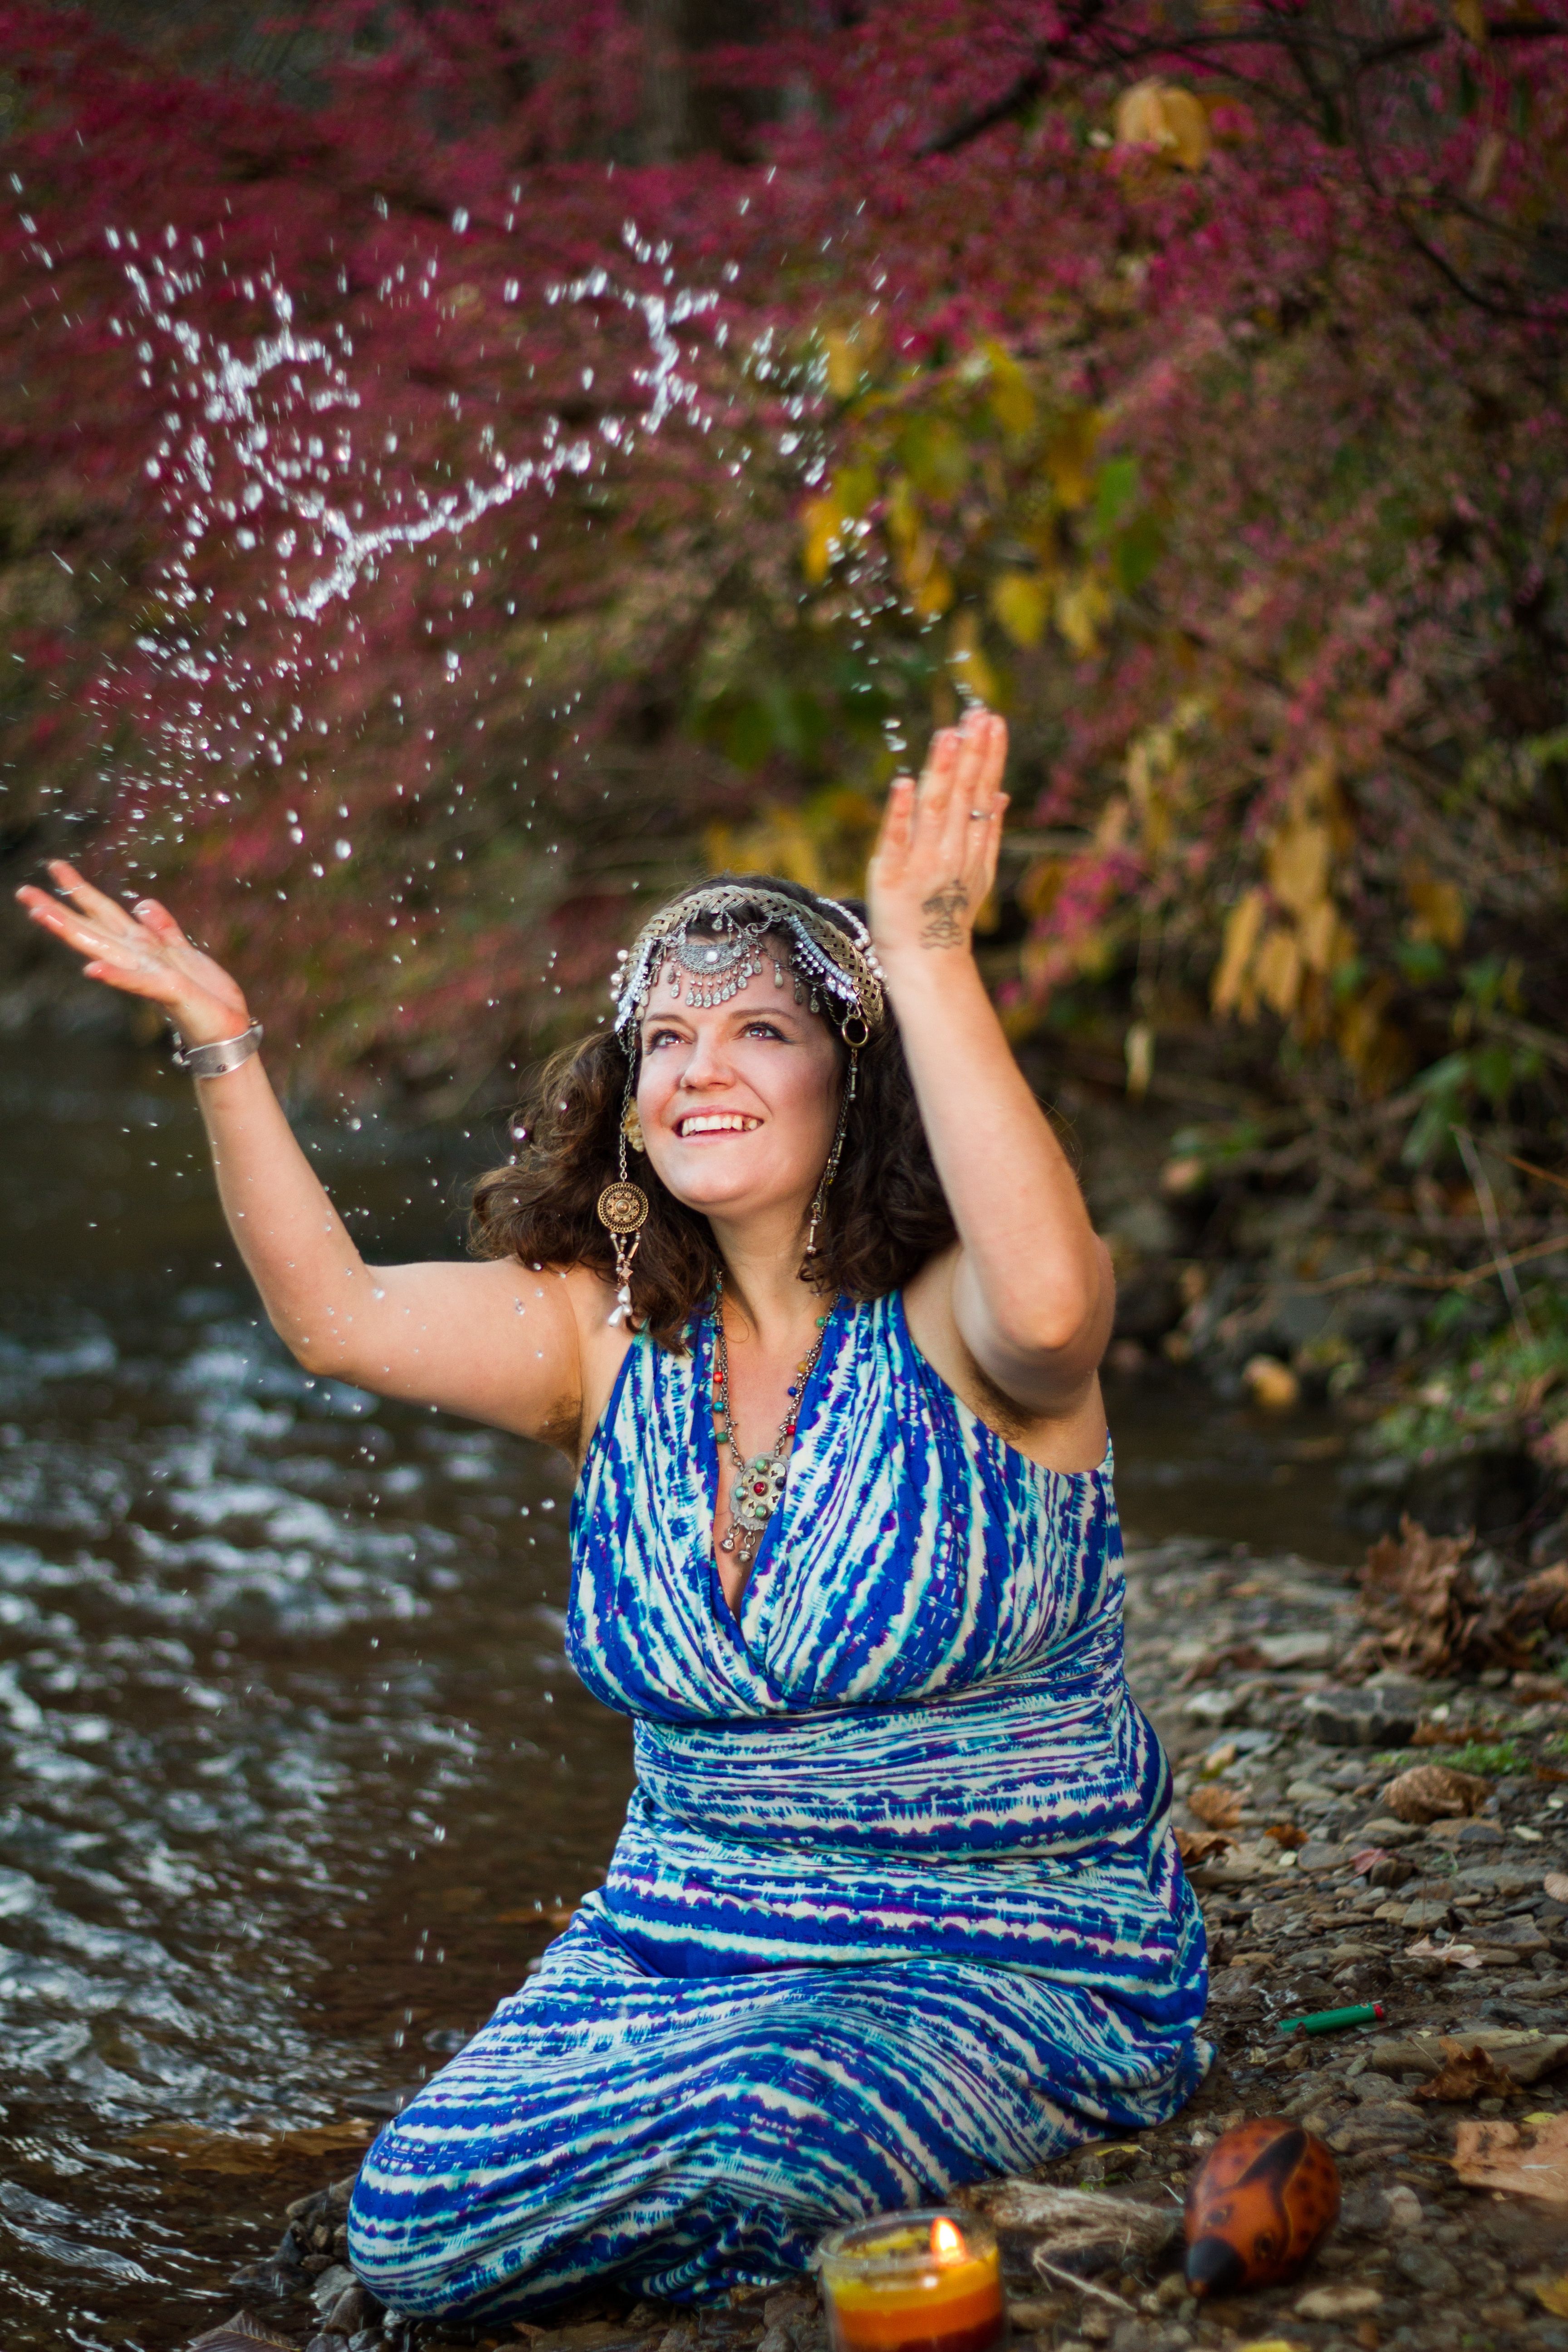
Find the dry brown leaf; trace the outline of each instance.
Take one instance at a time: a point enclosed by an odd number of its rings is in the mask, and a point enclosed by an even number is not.
[[[1229,1831],[1239,1825],[1243,1801],[1238,1791],[1216,1783],[1199,1784],[1192,1790],[1187,1800],[1188,1807],[1208,1829]]]
[[[1435,1538],[1405,1514],[1397,1538],[1385,1537],[1371,1547],[1361,1577],[1360,1609],[1375,1632],[1358,1643],[1343,1665],[1363,1675],[1380,1664],[1398,1664],[1418,1675],[1442,1675],[1461,1665],[1529,1669],[1534,1644],[1544,1629],[1568,1628],[1568,1562],[1542,1570],[1513,1591],[1484,1591],[1475,1580],[1471,1562],[1474,1534]]]
[[[1230,1836],[1219,1832],[1194,1832],[1177,1826],[1173,1832],[1179,1853],[1184,1864],[1194,1867],[1199,1866],[1229,1850],[1236,1842]]]
[[[1568,2206],[1568,2114],[1556,2115],[1536,2126],[1532,2142],[1524,2144],[1519,2127],[1510,2123],[1465,2119],[1458,2124],[1453,2166],[1460,2180],[1469,2186],[1526,2196],[1552,2204]]]
[[[1286,1851],[1298,1851],[1309,1842],[1309,1833],[1293,1823],[1283,1822],[1268,1825],[1264,1832],[1267,1837]]]
[[[1547,1872],[1543,1879],[1543,1890],[1549,1897],[1554,1901],[1568,1904],[1568,1872]]]
[[[1476,2044],[1468,2049],[1458,2039],[1440,2038],[1437,2047],[1445,2062],[1437,2074],[1415,2088],[1411,2095],[1417,2101],[1457,2103],[1480,2096],[1510,2097],[1520,2086],[1507,2067],[1499,2064],[1485,2049]]]
[[[264,2132],[226,2131],[178,2120],[153,2126],[132,2137],[130,2145],[149,2153],[169,2157],[192,2169],[219,2174],[242,2175],[276,2168],[296,2157],[315,2158],[347,2148],[364,2148],[374,2136],[375,2126],[363,2118],[352,2117],[334,2124]]]
[[[1490,1782],[1438,1763],[1422,1763],[1397,1776],[1384,1790],[1381,1801],[1399,1821],[1419,1825],[1439,1819],[1458,1819],[1476,1812],[1490,1792]]]
[[[1555,1632],[1568,1631],[1568,1562],[1558,1562],[1531,1577],[1513,1599],[1512,1614],[1518,1619],[1531,1625]]]

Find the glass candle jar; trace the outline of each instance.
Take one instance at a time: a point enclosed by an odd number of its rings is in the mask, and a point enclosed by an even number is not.
[[[996,2352],[1006,2344],[1007,2324],[995,2236],[984,2222],[965,2212],[929,2209],[882,2215],[837,2231],[823,2241],[816,2255],[827,2307],[833,2352]]]

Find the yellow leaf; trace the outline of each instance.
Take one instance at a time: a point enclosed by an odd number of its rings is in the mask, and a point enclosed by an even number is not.
[[[1115,112],[1115,138],[1120,146],[1154,147],[1165,159],[1190,172],[1201,169],[1211,152],[1212,138],[1207,113],[1201,100],[1190,90],[1155,79],[1140,82],[1122,94]]]
[[[1207,113],[1201,100],[1193,93],[1178,87],[1167,87],[1163,93],[1167,141],[1174,161],[1185,171],[1198,171],[1209,158],[1212,139]]]
[[[1334,803],[1336,794],[1336,767],[1332,753],[1324,751],[1310,761],[1296,773],[1290,788],[1292,812],[1299,817],[1328,814]]]
[[[1044,858],[1034,861],[1026,870],[1015,889],[1016,899],[1024,911],[1037,921],[1050,913],[1067,877],[1067,862],[1058,858]]]
[[[1131,811],[1129,802],[1123,795],[1116,794],[1108,801],[1095,827],[1094,837],[1095,845],[1103,851],[1114,850],[1120,846],[1126,837]]]
[[[1333,902],[1325,897],[1300,919],[1299,929],[1301,952],[1310,970],[1322,973],[1330,972],[1341,960],[1337,950],[1340,941],[1340,922]]]
[[[953,601],[954,588],[951,574],[929,540],[922,535],[912,550],[903,570],[911,602],[918,614],[926,618],[936,618],[948,610]]]
[[[858,340],[837,330],[828,329],[822,333],[828,387],[835,399],[848,400],[857,390],[863,372],[863,360]]]
[[[991,341],[985,347],[990,368],[989,404],[1004,432],[1016,439],[1025,439],[1034,429],[1037,419],[1037,404],[1034,394],[1019,362],[1001,345]]]
[[[1020,647],[1031,647],[1040,640],[1049,614],[1050,581],[1041,572],[1015,570],[998,574],[990,587],[990,603],[998,621],[1013,643]]]
[[[836,555],[840,530],[845,519],[837,497],[831,492],[807,501],[802,512],[803,542],[803,566],[809,583],[819,586],[826,579]]]
[[[1237,1009],[1262,922],[1265,904],[1262,891],[1252,887],[1231,909],[1226,920],[1220,961],[1211,987],[1211,1002],[1215,1013],[1223,1016]]]
[[[1142,1100],[1146,1095],[1153,1069],[1155,1038],[1152,1027],[1146,1022],[1137,1022],[1129,1026],[1124,1038],[1124,1055],[1126,1066],[1126,1092],[1132,1100]]]
[[[1455,22],[1468,39],[1479,46],[1486,43],[1488,33],[1482,0],[1453,0],[1452,14]]]
[[[1091,575],[1086,575],[1057,593],[1056,620],[1059,632],[1080,658],[1097,651],[1099,625],[1110,614],[1110,600],[1101,583]]]
[[[1568,2317],[1568,2273],[1558,2277],[1536,2280],[1533,2284],[1533,2292],[1537,2301],[1550,2313],[1559,2316]]]
[[[1157,78],[1142,80],[1123,91],[1118,100],[1113,117],[1114,136],[1119,145],[1161,145],[1164,124],[1161,83]]]
[[[1109,932],[1100,927],[1091,927],[1078,936],[1072,942],[1073,961],[1083,977],[1092,980],[1103,978],[1114,961],[1115,943]]]
[[[1099,412],[1086,407],[1069,414],[1057,424],[1048,439],[1045,453],[1045,467],[1058,499],[1062,507],[1074,510],[1087,504],[1092,492],[1092,462],[1103,421]]]
[[[1267,867],[1270,889],[1278,901],[1299,918],[1305,918],[1326,896],[1331,844],[1327,825],[1304,821],[1289,826],[1275,835],[1268,851]]]
[[[1295,1011],[1300,993],[1302,972],[1302,960],[1300,945],[1293,932],[1279,928],[1270,929],[1259,945],[1255,962],[1255,976],[1258,989],[1266,1003],[1282,1018],[1289,1018]]]
[[[1406,929],[1413,940],[1433,941],[1453,950],[1459,948],[1468,921],[1463,898],[1456,883],[1436,880],[1424,864],[1416,863],[1408,867],[1403,877],[1405,893],[1414,912]]]
[[[1162,795],[1152,794],[1144,799],[1142,814],[1142,841],[1146,853],[1152,860],[1161,857],[1169,845],[1174,829],[1168,802]]]

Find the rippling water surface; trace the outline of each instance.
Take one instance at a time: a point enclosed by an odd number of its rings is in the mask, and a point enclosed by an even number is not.
[[[5,1050],[0,1118],[9,1140],[0,1171],[0,2344],[172,2347],[234,2306],[227,2273],[275,2243],[288,2200],[352,2169],[367,2131],[511,1990],[575,1896],[601,1874],[630,1785],[628,1730],[579,1691],[563,1660],[568,1468],[543,1450],[301,1374],[262,1323],[213,1204],[188,1086],[155,1060],[54,1041]],[[1287,1444],[1235,1414],[1138,1391],[1113,1400],[1124,1515],[1144,1535],[1191,1529],[1345,1557],[1328,1481],[1291,1470]],[[455,1253],[457,1176],[487,1158],[488,1139],[404,1138],[371,1125],[310,1138],[319,1164],[374,1257]]]

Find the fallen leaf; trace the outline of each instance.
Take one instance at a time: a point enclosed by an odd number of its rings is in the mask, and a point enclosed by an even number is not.
[[[1542,2279],[1532,2282],[1532,2291],[1538,2302],[1550,2313],[1555,2315],[1568,2317],[1568,2273],[1554,2279]]]
[[[1543,1890],[1553,1901],[1568,1904],[1568,1873],[1552,1871],[1546,1874],[1543,1879]]]
[[[1214,1783],[1206,1783],[1193,1789],[1187,1801],[1189,1808],[1209,1830],[1228,1831],[1238,1826],[1242,1809],[1242,1800],[1237,1790]]]
[[[1441,1946],[1435,1944],[1429,1937],[1424,1937],[1406,1949],[1406,1957],[1412,1958],[1434,1958],[1471,1970],[1479,1969],[1485,1964],[1481,1953],[1473,1944],[1462,1941],[1453,1941]]]
[[[1298,1851],[1309,1842],[1308,1833],[1291,1822],[1283,1822],[1267,1826],[1265,1835],[1284,1850]]]
[[[1445,2062],[1436,2075],[1416,2087],[1411,2095],[1415,2100],[1450,2103],[1465,2101],[1482,2095],[1507,2098],[1519,2089],[1518,2082],[1506,2066],[1500,2065],[1479,2044],[1467,2050],[1459,2040],[1445,2037],[1439,2040],[1438,2049]]]
[[[276,2168],[296,2157],[313,2158],[347,2148],[364,2148],[374,2136],[376,2126],[362,2117],[351,2117],[335,2124],[265,2132],[226,2131],[178,2120],[156,2126],[132,2136],[128,2145],[153,2154],[170,2157],[193,2169],[219,2174],[240,2175]]]
[[[1356,1645],[1357,1664],[1369,1672],[1379,1663],[1429,1676],[1447,1675],[1460,1665],[1530,1670],[1534,1645],[1543,1629],[1568,1627],[1568,1565],[1560,1564],[1508,1591],[1488,1591],[1476,1580],[1473,1534],[1436,1538],[1405,1515],[1398,1536],[1384,1538],[1370,1548],[1361,1578],[1360,1609],[1374,1631]]]
[[[1568,2113],[1536,2126],[1533,2141],[1526,2146],[1517,2126],[1510,2123],[1466,2119],[1458,2125],[1453,2166],[1460,2180],[1468,2186],[1525,2196],[1555,2205],[1568,2206]]]
[[[1396,1819],[1411,1824],[1424,1824],[1439,1818],[1459,1818],[1475,1813],[1490,1792],[1489,1781],[1438,1763],[1425,1763],[1411,1768],[1386,1785],[1381,1801]]]
[[[1215,1832],[1192,1832],[1179,1826],[1173,1831],[1183,1863],[1194,1866],[1199,1866],[1229,1850],[1236,1841],[1224,1833]]]
[[[1380,1862],[1392,1861],[1394,1857],[1390,1850],[1374,1845],[1358,1851],[1352,1858],[1352,1870],[1355,1875],[1363,1875]]]

